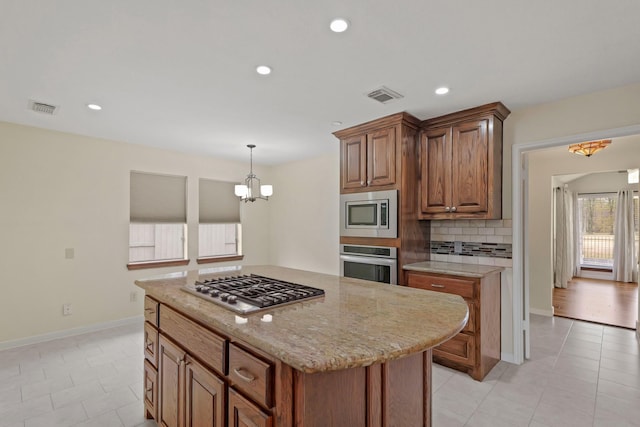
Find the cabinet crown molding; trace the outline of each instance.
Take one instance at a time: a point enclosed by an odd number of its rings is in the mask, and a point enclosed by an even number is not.
[[[500,102],[496,102],[487,104],[434,118],[426,119],[421,122],[421,127],[426,128],[434,127],[442,125],[446,125],[472,117],[477,117],[483,115],[493,115],[502,121],[504,121],[509,115],[511,111],[506,106]]]
[[[413,128],[418,129],[420,125],[420,120],[406,112],[401,112],[363,123],[359,125],[333,132],[333,135],[339,139],[344,139],[353,135],[365,133],[382,128],[402,124]]]

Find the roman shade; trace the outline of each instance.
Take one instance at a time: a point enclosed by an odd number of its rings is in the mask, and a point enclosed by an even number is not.
[[[216,224],[229,223],[240,223],[240,203],[234,192],[235,183],[203,179],[199,179],[199,223],[212,223]]]
[[[186,223],[186,176],[163,175],[141,172],[131,171],[130,178],[130,221],[140,223]]]

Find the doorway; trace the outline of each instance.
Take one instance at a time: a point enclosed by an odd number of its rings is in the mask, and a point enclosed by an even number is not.
[[[525,143],[517,143],[512,146],[513,224],[513,334],[514,362],[519,363],[529,357],[530,347],[529,340],[530,312],[553,316],[552,301],[552,265],[551,246],[551,196],[549,190],[551,186],[551,178],[547,181],[532,169],[530,163],[530,154],[556,147],[566,151],[569,144],[606,138],[626,139],[635,138],[635,144],[639,143],[640,125],[612,129]],[[532,182],[541,182],[547,186],[542,200],[531,200],[534,190],[530,188]],[[637,156],[626,156],[621,158],[625,168],[637,168]],[[566,161],[567,171],[574,172],[577,157]],[[544,222],[541,230],[531,229],[530,222],[534,220],[540,220]],[[636,313],[640,310],[636,306]]]
[[[628,277],[633,282],[614,281],[613,270],[629,257],[631,264],[637,265],[638,243],[638,200],[636,171],[617,170],[592,173],[557,175],[552,177],[554,199],[553,210],[553,245],[554,272],[553,307],[555,316],[564,317],[621,327],[635,329],[638,287],[636,277]],[[621,210],[630,208],[632,212],[626,212],[632,225],[630,247],[621,254],[615,251],[616,218],[620,221]],[[630,205],[618,206],[618,190],[628,190],[633,197]]]

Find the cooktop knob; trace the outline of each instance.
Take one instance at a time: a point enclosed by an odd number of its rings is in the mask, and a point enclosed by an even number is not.
[[[229,295],[227,298],[227,302],[231,304],[235,304],[237,301],[237,296],[233,295]]]
[[[218,297],[220,293],[219,291],[215,289],[211,289],[209,292],[209,295],[213,297]]]
[[[200,285],[196,285],[195,289],[196,289],[197,292],[203,292],[203,290],[207,287]]]
[[[220,293],[220,297],[222,301],[227,301],[227,300],[230,295],[231,294],[226,293],[222,293],[221,295]]]

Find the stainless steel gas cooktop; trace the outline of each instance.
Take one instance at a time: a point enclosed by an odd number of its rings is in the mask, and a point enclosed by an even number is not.
[[[324,290],[307,286],[253,274],[237,276],[222,277],[199,281],[195,281],[194,285],[186,285],[181,289],[239,313],[250,313],[270,308],[320,297],[324,295]]]

